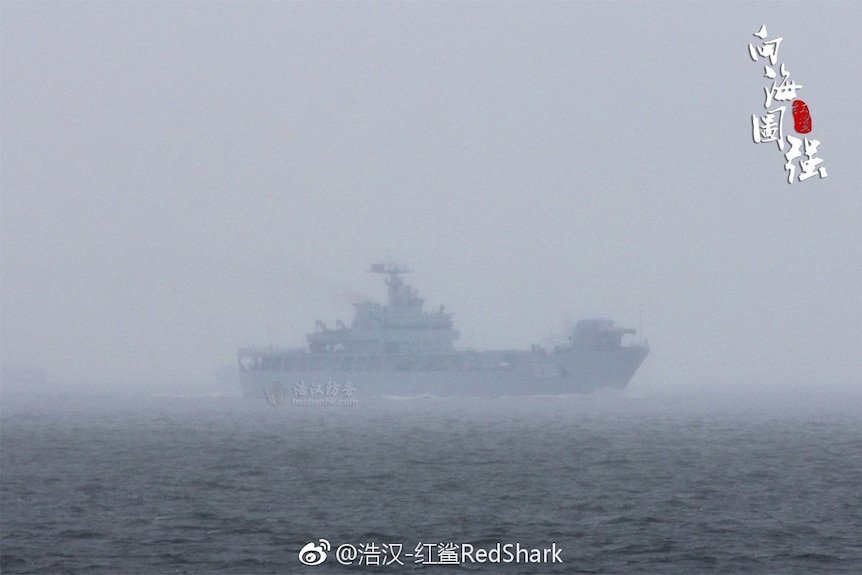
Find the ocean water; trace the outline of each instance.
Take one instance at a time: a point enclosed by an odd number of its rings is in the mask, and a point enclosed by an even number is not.
[[[228,397],[56,398],[4,399],[0,425],[0,549],[2,574],[169,574],[407,573],[618,573],[622,574],[769,573],[862,573],[862,419],[854,409],[794,410],[707,402],[691,405],[624,394],[577,397],[482,400],[418,399],[364,401],[348,406],[280,406]],[[327,552],[321,565],[300,563],[300,549],[310,544]],[[478,562],[483,550],[492,557],[498,548],[498,563]],[[505,550],[523,553],[507,564]]]

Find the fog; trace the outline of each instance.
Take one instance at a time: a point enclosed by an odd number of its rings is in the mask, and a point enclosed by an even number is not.
[[[453,311],[461,349],[529,348],[586,317],[603,316],[641,330],[652,351],[630,385],[631,393],[677,395],[714,390],[770,395],[791,388],[801,397],[857,394],[862,375],[862,174],[859,163],[862,117],[851,103],[860,90],[862,7],[855,3],[821,3],[808,14],[788,3],[207,3],[3,2],[2,7],[2,343],[2,363],[43,367],[56,388],[167,389],[209,385],[218,367],[233,364],[238,346],[303,344],[315,321],[351,320],[354,301],[386,298],[380,277],[365,272],[376,261],[406,262],[414,271],[408,279],[426,299],[426,308]],[[774,143],[754,144],[750,116],[764,113],[763,61],[753,62],[747,49],[764,23],[771,39],[782,36],[779,56],[809,106],[827,175],[788,185],[782,154]]]

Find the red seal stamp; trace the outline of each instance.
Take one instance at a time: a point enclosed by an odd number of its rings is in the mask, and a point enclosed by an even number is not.
[[[794,120],[794,126],[796,133],[805,134],[812,132],[812,122],[808,106],[804,101],[798,99],[793,101],[792,108],[792,112]]]

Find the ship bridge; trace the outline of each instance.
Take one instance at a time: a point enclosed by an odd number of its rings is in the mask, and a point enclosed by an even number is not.
[[[424,300],[420,298],[417,291],[403,281],[402,275],[411,272],[406,267],[397,265],[373,264],[369,272],[388,275],[385,281],[388,289],[388,297],[385,305],[373,302],[355,303],[355,314],[350,328],[338,321],[336,329],[330,329],[318,320],[316,332],[307,335],[310,349],[314,353],[387,354],[428,354],[455,353],[454,342],[459,336],[458,330],[453,329],[452,314],[444,312],[442,305],[437,312],[431,313],[424,311]]]

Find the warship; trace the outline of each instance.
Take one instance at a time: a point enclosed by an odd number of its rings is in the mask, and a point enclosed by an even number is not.
[[[349,403],[361,397],[469,396],[488,397],[585,393],[601,388],[625,388],[649,352],[648,343],[633,339],[637,330],[618,327],[612,320],[600,318],[579,320],[565,343],[550,350],[536,344],[529,350],[459,351],[454,345],[460,334],[453,326],[453,315],[440,308],[433,312],[424,311],[424,301],[402,277],[411,271],[404,265],[374,264],[369,271],[384,276],[388,292],[386,305],[369,301],[355,303],[355,316],[349,326],[338,319],[333,329],[318,319],[315,331],[307,335],[307,348],[251,347],[238,349],[239,378],[243,396],[268,399],[272,404]]]

